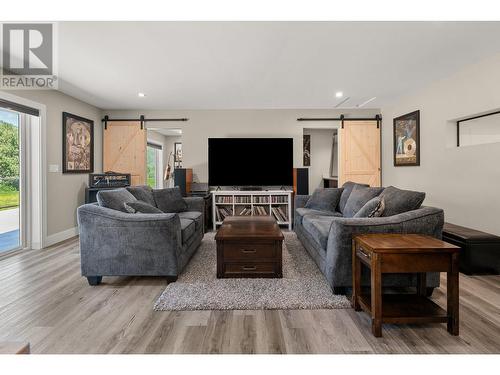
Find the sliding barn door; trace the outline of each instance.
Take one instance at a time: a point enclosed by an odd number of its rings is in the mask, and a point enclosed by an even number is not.
[[[104,130],[103,149],[103,170],[124,173],[131,173],[131,185],[144,185],[146,182],[146,149],[147,139],[145,126],[142,130],[140,121],[108,121],[106,129]]]
[[[340,185],[347,181],[368,184],[371,186],[380,186],[381,182],[381,170],[380,165],[381,161],[380,152],[380,128],[377,121],[373,120],[361,121],[354,121],[344,120],[343,125],[339,132],[340,143],[339,156],[339,183]]]

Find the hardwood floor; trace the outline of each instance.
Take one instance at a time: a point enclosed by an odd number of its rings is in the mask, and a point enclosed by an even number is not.
[[[46,249],[28,251],[0,260],[0,341],[29,341],[32,353],[500,353],[500,276],[484,276],[470,277],[460,274],[460,336],[456,337],[449,335],[444,324],[404,326],[383,325],[383,338],[372,337],[368,315],[351,309],[337,310],[290,310],[153,312],[153,304],[166,285],[165,278],[105,277],[101,286],[91,288],[80,274],[78,244],[76,238]],[[435,291],[433,298],[442,306],[446,305],[445,290],[441,288]]]

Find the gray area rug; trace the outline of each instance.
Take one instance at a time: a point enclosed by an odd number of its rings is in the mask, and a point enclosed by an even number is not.
[[[199,310],[221,310],[292,309],[332,309],[349,308],[350,304],[346,296],[333,294],[326,280],[299,241],[294,232],[284,232],[285,238],[283,249],[283,279],[216,279],[216,244],[213,233],[206,233],[199,249],[177,281],[169,284],[154,305],[154,309],[158,311]]]

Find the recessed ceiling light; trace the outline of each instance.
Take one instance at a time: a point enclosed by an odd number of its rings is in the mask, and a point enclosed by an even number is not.
[[[339,98],[343,97],[343,93],[342,91],[338,91],[339,92],[336,92],[335,96],[337,97],[335,98]]]
[[[138,92],[138,97],[145,97],[146,95],[145,94],[140,92],[139,94]]]

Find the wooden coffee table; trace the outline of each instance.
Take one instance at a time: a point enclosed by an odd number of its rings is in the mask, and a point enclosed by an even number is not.
[[[275,219],[267,216],[255,217],[232,216],[226,218],[216,234],[215,238],[217,245],[217,278],[282,278],[282,245],[284,237]]]
[[[377,337],[382,336],[382,323],[402,324],[419,323],[447,323],[448,332],[453,335],[459,335],[459,254],[460,248],[432,237],[415,234],[366,234],[354,236],[352,245],[353,289],[352,304],[356,311],[363,310],[372,316],[372,334]],[[417,273],[417,294],[382,294],[382,277],[383,273]],[[445,310],[426,297],[426,272],[447,272],[447,310]],[[368,267],[371,272],[371,293],[362,293],[361,284],[361,264]]]

